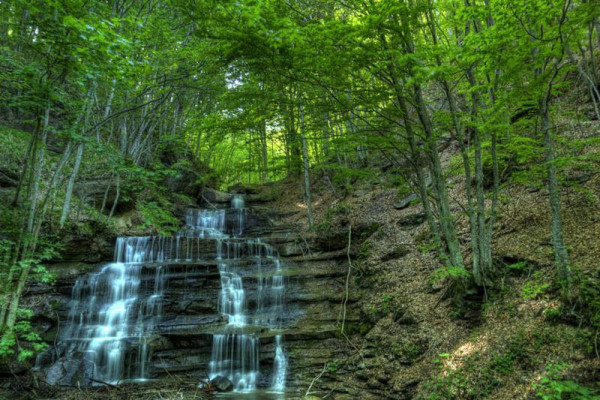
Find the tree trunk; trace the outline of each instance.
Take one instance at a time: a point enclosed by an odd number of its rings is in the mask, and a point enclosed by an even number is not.
[[[77,151],[75,163],[71,176],[68,183],[67,190],[65,196],[65,200],[60,221],[60,228],[62,229],[64,226],[70,209],[71,201],[72,194],[75,181],[78,174],[79,169],[81,162],[84,144],[80,143],[77,148]]]
[[[441,163],[437,149],[437,142],[433,128],[420,87],[416,84],[414,91],[418,115],[425,132],[427,149],[431,162],[431,169],[434,187],[438,198],[438,203],[440,215],[440,222],[442,230],[448,249],[451,265],[455,267],[464,267],[460,246],[454,225],[454,220],[451,214],[446,186],[443,175]]]
[[[299,107],[301,123],[301,135],[303,154],[303,159],[304,181],[305,191],[307,206],[307,212],[308,216],[309,228],[312,229],[313,225],[313,219],[311,198],[310,181],[309,171],[308,154],[307,144],[305,132],[305,126],[304,115],[303,111],[302,100],[300,100]]]
[[[263,119],[260,124],[260,130],[261,128],[260,135],[261,144],[262,158],[262,177],[263,183],[266,183],[268,179],[268,163],[267,140],[266,119]]]
[[[543,143],[545,154],[546,170],[548,182],[549,198],[552,215],[552,238],[555,256],[555,262],[560,276],[568,290],[572,282],[572,272],[570,268],[567,249],[564,241],[561,210],[560,193],[557,176],[555,161],[555,153],[550,124],[549,111],[549,102],[550,90],[542,98],[539,105]]]

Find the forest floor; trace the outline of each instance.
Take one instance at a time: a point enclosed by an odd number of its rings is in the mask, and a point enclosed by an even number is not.
[[[419,201],[394,208],[407,194],[402,195],[382,177],[355,185],[343,196],[334,194],[328,180],[322,176],[313,181],[313,211],[316,229],[309,231],[299,181],[289,181],[278,184],[275,208],[290,215],[285,223],[297,228],[309,241],[348,240],[348,227],[352,225],[352,240],[359,245],[351,273],[350,290],[358,293],[362,325],[345,327],[358,351],[350,349],[348,360],[333,360],[340,369],[326,373],[324,377],[338,381],[332,389],[335,399],[353,398],[342,394],[349,388],[364,389],[364,399],[378,398],[368,393],[372,389],[388,391],[390,398],[414,398],[531,399],[558,391],[593,399],[600,377],[600,365],[598,333],[582,325],[573,300],[571,313],[561,302],[555,281],[550,228],[551,224],[547,191],[542,188],[508,183],[502,188],[499,214],[494,230],[494,260],[501,272],[492,287],[457,297],[449,280],[435,280],[440,264],[433,255]],[[562,195],[565,234],[573,267],[579,279],[598,278],[597,261],[600,257],[600,209],[598,205],[600,190],[600,175],[586,173],[572,178],[581,183],[577,190],[567,188]],[[465,205],[463,175],[447,177],[466,264],[470,263],[468,221],[461,208]],[[452,152],[451,148],[446,152],[445,165],[451,164]],[[358,227],[374,226],[378,228],[362,232]]]

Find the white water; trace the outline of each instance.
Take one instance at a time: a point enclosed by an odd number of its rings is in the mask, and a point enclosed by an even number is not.
[[[219,376],[227,377],[233,384],[236,391],[245,392],[256,390],[257,378],[260,374],[259,367],[259,338],[254,334],[244,333],[247,325],[276,328],[283,315],[283,298],[284,286],[283,277],[279,275],[268,278],[259,277],[255,309],[249,309],[244,288],[244,280],[242,274],[242,261],[254,260],[253,273],[262,273],[263,265],[270,265],[278,273],[281,269],[281,263],[273,248],[257,239],[248,239],[244,241],[234,240],[223,240],[218,249],[217,259],[227,261],[219,264],[221,287],[219,306],[220,313],[228,316],[228,329],[230,333],[214,335],[211,361],[209,365],[209,379]],[[232,207],[238,211],[238,227],[234,231],[238,235],[243,234],[245,215],[244,203],[242,196],[233,196]],[[273,372],[280,377],[273,380],[272,390],[283,391],[285,387],[286,364],[275,362],[278,370]],[[278,352],[283,354],[283,347],[278,344]]]
[[[274,374],[272,384],[272,391],[283,392],[285,389],[285,383],[286,379],[287,365],[288,361],[283,348],[283,341],[281,335],[276,335],[276,351],[274,363]]]
[[[243,197],[234,195],[230,210],[187,210],[185,226],[177,237],[122,237],[117,239],[114,262],[105,266],[98,272],[78,279],[73,289],[68,323],[61,337],[67,358],[81,356],[85,362],[92,366],[92,379],[116,384],[125,380],[143,380],[150,377],[148,366],[152,356],[149,341],[157,326],[163,319],[163,296],[169,277],[168,265],[173,262],[192,263],[202,261],[211,256],[217,260],[221,286],[218,302],[218,312],[227,317],[226,333],[214,334],[208,378],[223,376],[232,381],[237,392],[251,392],[256,389],[262,374],[270,374],[270,391],[284,392],[288,361],[284,349],[282,335],[275,335],[275,351],[272,371],[260,371],[260,337],[255,332],[281,328],[285,313],[284,301],[285,284],[277,251],[259,239],[242,239],[247,215]],[[251,294],[251,303],[244,286],[245,276],[253,276],[257,286]],[[153,267],[154,275],[152,279],[142,278],[142,269]]]

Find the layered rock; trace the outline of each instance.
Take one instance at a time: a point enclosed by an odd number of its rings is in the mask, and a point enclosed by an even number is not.
[[[276,329],[250,323],[236,329],[237,333],[249,333],[258,340],[260,371],[257,387],[267,387],[278,379],[274,371],[283,345],[287,358],[287,388],[293,392],[307,387],[314,376],[345,347],[344,339],[340,338],[336,328],[344,295],[346,261],[336,252],[306,255],[305,241],[291,231],[273,224],[278,215],[258,207],[245,211],[244,219],[247,226],[243,236],[232,240],[241,242],[236,251],[240,252],[236,267],[243,280],[246,294],[245,307],[255,310],[260,300],[259,292],[274,275],[281,276],[285,284],[285,312]],[[153,296],[158,267],[166,278],[161,294],[161,314],[144,343],[147,360],[143,368],[146,378],[153,379],[179,374],[197,377],[199,381],[206,380],[212,358],[215,335],[228,335],[232,330],[228,322],[228,316],[219,311],[220,292],[222,288],[220,265],[232,261],[225,257],[219,261],[217,254],[222,243],[219,238],[190,234],[185,238],[154,239],[154,245],[143,244],[153,249],[161,248],[161,252],[148,250],[140,261],[138,297],[147,298]],[[37,294],[49,299],[63,329],[72,316],[71,290],[78,278],[83,279],[78,273],[95,271],[103,266],[85,266],[65,264],[59,268],[58,284],[54,292]],[[39,358],[40,373],[51,383],[76,385],[91,384],[89,366],[74,364],[68,368],[59,368],[68,363],[67,354],[52,349]],[[263,242],[279,251],[282,267],[276,273],[265,264],[263,269],[251,257],[252,249],[246,236],[260,236]],[[225,211],[224,222],[225,232],[235,232],[238,212]],[[56,332],[57,319],[48,318],[46,339],[52,340]],[[357,322],[359,318],[350,311],[346,318],[347,323]],[[83,357],[75,351],[70,357]],[[157,246],[156,240],[164,241]]]

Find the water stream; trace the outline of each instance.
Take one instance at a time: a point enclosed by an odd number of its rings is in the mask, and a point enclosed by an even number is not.
[[[151,342],[160,333],[158,327],[165,322],[164,305],[165,291],[175,273],[169,267],[178,264],[193,265],[200,262],[217,264],[220,286],[217,303],[218,313],[223,316],[224,323],[216,326],[212,335],[212,349],[206,373],[209,378],[224,377],[231,381],[236,392],[247,393],[284,392],[288,362],[281,329],[286,318],[285,295],[286,288],[281,261],[275,249],[258,238],[244,236],[247,214],[243,197],[234,195],[230,209],[210,210],[189,209],[186,214],[185,226],[178,235],[171,237],[118,237],[113,262],[104,266],[97,272],[78,278],[73,288],[68,319],[59,344],[62,354],[68,359],[81,359],[92,382],[97,381],[115,384],[126,381],[151,379],[153,374],[151,370],[152,349]],[[261,337],[269,337],[273,342],[273,359],[265,363],[261,359]],[[249,278],[253,283],[251,292],[245,288]],[[266,363],[267,369],[260,367]]]

